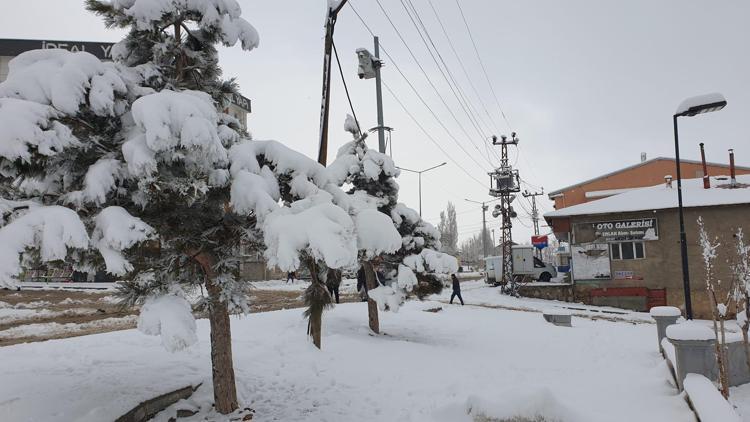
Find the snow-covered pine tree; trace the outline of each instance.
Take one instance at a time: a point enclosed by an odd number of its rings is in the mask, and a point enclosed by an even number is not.
[[[239,141],[241,129],[237,121],[217,110],[225,100],[224,96],[237,90],[235,83],[222,80],[215,44],[231,46],[240,41],[243,49],[250,50],[258,45],[258,34],[250,24],[240,17],[241,9],[235,0],[208,0],[196,2],[145,0],[86,1],[87,8],[104,17],[107,26],[130,29],[127,37],[113,48],[113,58],[122,65],[140,69],[142,85],[153,92],[134,101],[131,110],[123,116],[121,132],[113,137],[122,141],[121,152],[127,167],[128,179],[118,187],[119,201],[123,207],[146,222],[159,233],[159,246],[141,254],[134,272],[134,281],[126,284],[121,293],[132,302],[146,300],[138,326],[145,332],[162,335],[165,345],[184,346],[193,340],[191,326],[177,333],[165,333],[159,321],[164,312],[183,312],[181,320],[191,322],[187,306],[170,306],[180,294],[185,286],[204,285],[209,296],[204,303],[211,325],[212,366],[215,406],[218,413],[227,414],[238,408],[231,349],[230,312],[247,312],[247,300],[242,284],[234,277],[241,243],[255,241],[255,216],[240,216],[230,206],[229,148]],[[173,295],[167,300],[158,297],[165,294]]]
[[[361,133],[356,121],[351,115],[347,115],[344,126],[345,130],[353,135],[353,140],[341,147],[337,153],[337,159],[327,168],[332,182],[339,186],[350,184],[351,188],[348,192],[349,199],[347,203],[348,212],[354,217],[358,224],[359,247],[359,264],[364,270],[368,293],[380,287],[372,261],[386,253],[394,253],[401,245],[400,236],[389,220],[390,211],[397,202],[398,186],[394,179],[400,174],[392,160],[386,155],[368,148],[365,142],[367,135]],[[379,334],[378,304],[371,296],[368,300],[368,317],[370,329]],[[377,227],[385,225],[390,226],[386,231],[374,231],[368,226]],[[369,234],[368,240],[362,238]]]
[[[115,137],[119,130],[119,120],[126,113],[129,102],[141,91],[134,83],[137,79],[137,72],[122,73],[113,63],[103,63],[87,52],[74,53],[63,50],[34,50],[22,54],[10,61],[8,77],[0,86],[0,191],[3,197],[0,201],[3,226],[0,230],[0,285],[12,285],[22,270],[43,262],[70,266],[77,270],[88,271],[104,264],[110,273],[121,276],[133,267],[120,253],[154,236],[153,229],[137,218],[130,215],[112,199],[118,192],[117,185],[124,176],[124,167],[118,159],[119,144]]]
[[[416,287],[417,294],[421,297],[427,294],[441,291],[442,285],[435,272],[457,272],[456,258],[434,251],[440,248],[439,233],[432,225],[421,219],[417,212],[398,202],[398,186],[396,179],[400,173],[390,157],[367,147],[365,140],[367,136],[362,136],[354,119],[348,115],[344,129],[351,133],[354,139],[340,148],[335,161],[328,168],[332,182],[340,186],[351,185],[348,194],[351,202],[359,209],[376,209],[387,217],[398,233],[399,241],[392,244],[397,248],[393,250],[380,249],[377,254],[361,255],[360,262],[371,269],[371,260],[377,256],[382,257],[385,279],[382,286],[375,279],[373,271],[365,271],[371,275],[372,284],[368,281],[369,296],[379,308],[396,311],[403,300],[405,292],[410,292]],[[372,328],[374,306],[371,305],[369,314]]]
[[[308,333],[316,347],[321,348],[322,320],[323,311],[332,304],[330,296],[320,275],[331,269],[349,268],[356,264],[358,236],[355,223],[346,211],[336,204],[347,202],[346,195],[337,188],[329,183],[325,167],[313,160],[272,141],[247,141],[237,145],[230,150],[232,186],[232,204],[239,214],[251,213],[256,216],[266,248],[265,254],[269,266],[276,266],[284,271],[294,271],[305,265],[313,279],[304,296],[308,308],[305,314],[309,318]],[[283,204],[282,208],[277,205],[279,199]]]

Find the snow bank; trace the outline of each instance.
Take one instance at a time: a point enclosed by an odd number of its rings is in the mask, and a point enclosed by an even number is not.
[[[103,209],[95,218],[95,226],[92,236],[92,245],[97,248],[104,259],[107,272],[116,275],[123,275],[132,270],[132,266],[125,258],[121,252],[153,237],[155,233],[154,229],[140,219],[129,214],[123,207],[111,206]]]
[[[138,330],[148,335],[160,335],[162,344],[168,351],[173,352],[187,348],[197,342],[196,329],[196,322],[193,316],[190,303],[183,298],[175,295],[168,294],[147,299],[141,309],[137,325]]]
[[[689,110],[690,108],[698,106],[726,101],[725,97],[719,93],[711,93],[688,98],[682,101],[675,112],[675,115],[679,115]]]
[[[683,382],[685,391],[689,397],[697,414],[702,422],[741,422],[740,418],[734,410],[731,404],[725,400],[714,384],[704,376],[699,374],[689,373]]]
[[[651,316],[656,317],[677,317],[681,316],[681,312],[679,308],[670,306],[657,306],[651,308],[649,312]]]
[[[84,249],[88,247],[89,238],[84,225],[75,212],[67,208],[59,206],[44,206],[31,210],[26,214],[14,220],[0,229],[0,285],[15,285],[14,279],[21,271],[19,255],[29,248],[38,248],[42,262],[62,260],[66,257],[68,248]]]
[[[666,332],[668,338],[674,340],[715,340],[715,333],[709,328],[694,321],[687,321],[680,324],[674,324],[667,327]]]
[[[591,420],[581,413],[575,411],[564,403],[564,400],[548,388],[542,388],[535,391],[515,391],[500,395],[494,396],[492,400],[481,398],[477,396],[470,396],[465,403],[466,412],[476,420],[486,420],[482,418],[496,420],[520,420],[558,422],[578,422]]]
[[[574,314],[570,311],[571,310],[561,308],[547,308],[543,310],[543,315],[558,316],[570,316]]]

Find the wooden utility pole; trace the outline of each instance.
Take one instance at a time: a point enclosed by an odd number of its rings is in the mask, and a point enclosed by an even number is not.
[[[347,0],[341,0],[338,5],[334,8],[329,7],[326,22],[326,32],[324,44],[324,56],[323,79],[320,121],[318,162],[325,166],[327,163],[328,139],[328,123],[329,113],[331,72],[333,41],[334,31],[338,13],[346,4]]]

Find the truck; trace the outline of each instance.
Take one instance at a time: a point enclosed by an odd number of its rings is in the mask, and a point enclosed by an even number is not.
[[[557,276],[557,271],[553,265],[542,261],[538,258],[534,256],[534,248],[530,246],[517,245],[512,247],[513,277],[519,279],[530,278],[542,282],[548,282],[553,278]],[[502,256],[485,257],[485,263],[487,283],[492,284],[500,284],[502,279]]]

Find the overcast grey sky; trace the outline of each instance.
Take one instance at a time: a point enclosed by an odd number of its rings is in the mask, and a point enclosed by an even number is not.
[[[704,141],[709,161],[727,162],[727,148],[736,149],[738,164],[750,165],[750,24],[750,2],[745,0],[592,0],[540,1],[460,0],[497,96],[513,128],[522,140],[518,150],[511,148],[511,159],[527,182],[550,191],[638,162],[642,151],[650,157],[674,155],[671,115],[685,97],[717,91],[726,95],[729,105],[722,112],[680,120],[683,158],[699,159],[697,142]],[[448,165],[423,175],[423,216],[434,224],[448,200],[456,204],[461,239],[480,232],[481,214],[479,207],[462,199],[488,200],[487,187],[468,177],[451,159],[482,183],[488,180],[485,146],[438,71],[399,0],[380,1],[470,138],[466,136],[428,83],[374,0],[350,0],[412,83],[470,157],[458,147],[417,98],[388,59],[382,77],[450,158],[436,148],[386,91],[384,95],[386,125],[394,127],[393,152],[397,165],[419,170],[448,160]],[[226,76],[237,77],[243,94],[253,100],[253,112],[247,121],[256,139],[276,139],[314,158],[317,154],[325,7],[327,0],[240,0],[244,17],[260,31],[260,48],[247,54],[237,47],[220,51]],[[7,3],[0,17],[0,38],[35,38],[96,41],[118,41],[123,33],[106,29],[99,19],[85,11],[81,0],[28,0]],[[355,48],[372,48],[372,38],[348,5],[340,13],[335,38],[355,108],[363,127],[376,126],[374,81],[357,79]],[[509,133],[482,73],[454,0],[432,0],[470,77],[492,117],[491,133]],[[435,18],[428,0],[411,0],[445,61],[485,123],[489,120],[470,87]],[[329,161],[338,147],[349,139],[342,126],[348,107],[337,70],[332,76],[333,85]],[[399,179],[402,201],[418,209],[417,176],[404,172]],[[522,219],[514,225],[514,237],[521,242],[528,241],[531,223],[521,207],[516,207]],[[542,196],[542,210],[551,210],[551,203]],[[499,223],[488,216],[492,229]],[[370,145],[377,147],[376,135]]]

